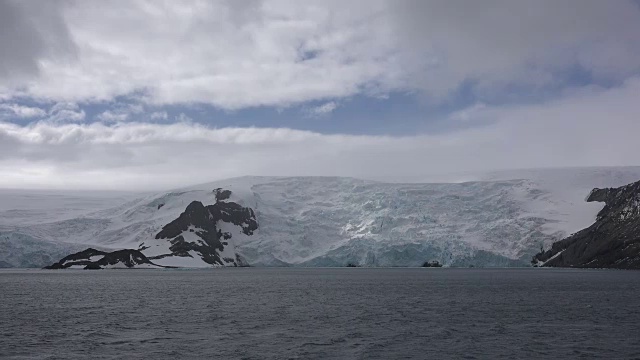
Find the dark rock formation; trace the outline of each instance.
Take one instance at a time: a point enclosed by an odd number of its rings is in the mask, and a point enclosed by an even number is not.
[[[229,199],[232,193],[230,190],[225,190],[221,188],[218,188],[214,190],[214,192],[216,199],[217,202],[222,201]]]
[[[618,188],[594,189],[585,200],[591,202],[596,201],[605,203],[604,207],[598,214],[595,223],[589,227],[553,244],[552,248],[535,255],[532,262],[535,266],[598,268],[640,269],[640,181]]]
[[[231,194],[230,190],[214,189],[217,201],[214,205],[204,206],[200,201],[194,201],[188,205],[185,211],[176,219],[163,227],[161,231],[156,235],[155,239],[168,239],[171,245],[169,249],[171,253],[153,257],[150,259],[158,259],[171,256],[191,257],[189,251],[195,251],[201,255],[203,260],[211,265],[234,266],[243,266],[247,264],[238,257],[232,258],[221,258],[219,254],[228,244],[227,240],[231,239],[232,235],[219,229],[217,223],[221,221],[239,226],[244,234],[251,235],[258,227],[254,211],[250,208],[246,208],[234,202],[222,201],[229,198]],[[191,231],[198,237],[198,241],[187,241],[182,234],[186,231]]]
[[[433,261],[428,261],[423,263],[422,267],[442,267],[443,265],[437,261],[435,260]]]
[[[111,252],[105,252],[91,248],[85,249],[87,250],[72,254],[49,266],[44,269],[65,269],[74,266],[82,266],[86,269],[102,269],[106,267],[112,267],[122,265],[128,268],[133,268],[137,266],[145,264],[160,268],[164,267],[151,262],[144,254],[137,250],[129,249],[119,250]]]

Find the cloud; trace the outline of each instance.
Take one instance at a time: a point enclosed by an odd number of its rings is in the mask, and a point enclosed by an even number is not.
[[[165,111],[159,111],[157,112],[153,112],[150,114],[150,118],[153,120],[167,120],[169,116],[167,112]]]
[[[458,122],[466,123],[472,121],[472,120],[477,121],[482,117],[482,115],[487,108],[487,105],[483,103],[477,103],[469,107],[456,111],[452,112],[448,117],[450,120]]]
[[[630,1],[566,0],[519,1],[495,0],[470,3],[466,1],[373,0],[333,1],[210,1],[71,1],[49,2],[45,5],[2,0],[3,26],[2,49],[18,42],[20,47],[2,57],[0,74],[30,74],[30,80],[8,82],[0,97],[20,95],[58,101],[82,102],[111,101],[119,96],[140,94],[142,100],[155,105],[205,103],[229,110],[262,106],[286,107],[295,104],[361,95],[382,97],[396,91],[424,94],[435,101],[445,101],[467,84],[481,101],[506,95],[516,86],[537,90],[562,89],[572,85],[571,73],[581,71],[597,82],[618,84],[640,70],[640,6]]]
[[[70,102],[60,102],[55,104],[49,109],[48,114],[47,120],[51,122],[57,123],[76,122],[80,122],[84,120],[86,116],[85,111],[80,108],[78,104]]]
[[[110,109],[102,112],[95,117],[97,120],[108,123],[113,122],[121,122],[141,118],[139,117],[144,117],[145,112],[145,108],[142,104],[134,103],[120,103],[116,102],[115,104],[112,104]]]
[[[334,101],[330,101],[318,106],[308,109],[307,113],[311,116],[324,116],[329,114],[333,112],[338,106],[338,104]]]
[[[192,118],[183,113],[180,113],[179,115],[175,117],[175,121],[179,123],[190,123],[194,120]]]
[[[640,78],[634,78],[615,89],[592,88],[588,90],[566,94],[563,98],[541,105],[526,105],[502,107],[484,106],[469,114],[472,123],[475,117],[495,119],[489,124],[446,134],[397,137],[384,136],[327,135],[306,131],[272,128],[212,128],[192,123],[159,124],[132,122],[110,124],[96,123],[90,124],[41,122],[29,125],[0,123],[0,187],[30,187],[148,189],[164,189],[241,175],[334,175],[367,178],[385,178],[426,177],[435,174],[514,168],[569,166],[638,165],[640,123],[637,119],[640,109],[637,95],[640,91]]]
[[[129,115],[128,113],[120,112],[115,112],[110,110],[106,110],[108,111],[103,112],[98,115],[97,114],[97,119],[106,122],[116,122],[125,121],[128,119]]]
[[[64,62],[73,59],[76,50],[67,29],[61,13],[62,3],[56,0],[43,3],[39,3],[24,1],[0,0],[0,47],[3,51],[0,57],[0,89],[4,86],[19,86],[41,74],[41,62],[55,62],[58,67]]]
[[[640,70],[640,5],[631,1],[604,2],[596,0],[577,1],[573,0],[554,0],[530,1],[494,0],[479,2],[470,2],[461,0],[435,1],[406,0],[398,2],[391,16],[393,25],[402,45],[398,57],[412,84],[432,97],[443,98],[464,84],[472,84],[477,95],[486,96],[512,91],[513,85],[524,86],[534,89],[571,86],[570,76],[576,70],[583,71],[597,81],[622,81]]]
[[[10,113],[9,116],[14,116],[20,118],[39,118],[43,117],[47,114],[46,111],[38,107],[33,107],[25,106],[17,104],[0,104],[0,113],[4,111]]]
[[[640,83],[640,6],[634,1],[562,0],[490,0],[475,3],[461,0],[245,1],[61,1],[37,2],[0,0],[0,114],[5,122],[19,117],[33,122],[23,125],[0,122],[0,187],[120,188],[157,189],[240,175],[336,175],[376,178],[385,173],[392,177],[419,177],[431,174],[510,168],[636,164]],[[271,107],[280,110],[297,104],[314,117],[332,113],[347,98],[362,96],[391,99],[397,93],[426,97],[428,114],[434,102],[454,110],[438,119],[448,124],[447,132],[400,137],[382,136],[330,135],[284,128],[211,128],[197,124],[181,110],[202,120],[209,113],[222,114],[200,103],[231,111],[251,107]],[[389,118],[390,128],[407,119]],[[52,104],[49,109],[29,106],[23,104]],[[88,124],[84,106],[90,115],[95,123]],[[407,117],[420,118],[421,114],[411,113]]]

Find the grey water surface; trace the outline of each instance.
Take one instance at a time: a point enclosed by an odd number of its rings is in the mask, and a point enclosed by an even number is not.
[[[239,268],[204,270],[120,270],[80,271],[0,270],[0,358],[17,359],[436,359],[456,358],[479,359],[582,358],[621,359],[640,358],[640,271],[536,269],[380,269],[358,268],[327,269],[271,268]]]

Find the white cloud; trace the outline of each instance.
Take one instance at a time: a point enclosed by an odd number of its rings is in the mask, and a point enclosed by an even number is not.
[[[167,120],[169,116],[167,112],[165,111],[160,111],[158,112],[154,112],[150,114],[150,118],[153,120]]]
[[[486,104],[482,103],[477,103],[469,107],[454,112],[449,115],[449,119],[454,121],[461,122],[468,122],[474,120],[478,120],[480,116],[478,116],[484,112],[487,108]]]
[[[601,80],[620,81],[640,70],[640,6],[632,1],[558,0],[525,1],[517,0],[466,1],[462,0],[434,1],[407,0],[398,2],[397,11],[393,12],[393,22],[402,46],[398,55],[406,76],[410,77],[412,85],[437,98],[444,98],[464,82],[473,83],[475,92],[483,96],[510,91],[509,85],[530,86],[534,88],[565,86],[562,72],[578,68]]]
[[[179,123],[190,123],[194,120],[192,118],[183,113],[180,113],[179,115],[175,117],[175,121]]]
[[[640,70],[640,6],[630,1],[570,0],[513,1],[495,0],[478,2],[458,1],[381,0],[325,1],[215,1],[140,1],[105,1],[49,2],[45,10],[55,14],[30,27],[30,18],[45,13],[29,3],[9,1],[12,16],[11,29],[29,38],[41,39],[33,44],[23,40],[24,51],[2,64],[5,74],[17,72],[24,63],[30,80],[1,83],[9,94],[72,102],[110,100],[120,95],[136,93],[148,102],[159,104],[207,103],[226,109],[260,106],[286,107],[293,104],[330,98],[338,99],[359,94],[384,97],[389,91],[420,91],[437,100],[444,100],[462,84],[473,84],[473,91],[481,97],[500,95],[515,85],[539,88],[566,86],[563,72],[576,67],[592,74],[596,80],[621,81]]]
[[[43,117],[47,114],[46,111],[38,107],[33,107],[25,106],[17,104],[0,104],[0,111],[10,112],[10,116],[14,116],[20,118],[36,118]]]
[[[141,104],[126,104],[128,105],[122,107],[121,111],[125,112],[129,114],[140,114],[144,113],[145,109],[143,105]]]
[[[333,112],[338,106],[338,104],[334,101],[330,101],[318,106],[308,109],[307,113],[312,116],[324,116],[329,114]]]
[[[76,122],[80,122],[84,120],[86,116],[85,111],[80,108],[78,104],[70,102],[60,102],[55,104],[49,109],[48,114],[47,120],[51,122],[58,123]]]
[[[637,165],[640,104],[637,99],[640,88],[640,5],[631,1],[569,0],[492,0],[473,2],[459,0],[247,1],[50,1],[45,4],[25,1],[0,0],[0,35],[0,48],[7,49],[0,58],[0,110],[4,115],[43,120],[24,126],[0,122],[0,186],[91,188],[160,188],[247,174],[280,175],[339,175],[374,178],[386,173],[399,177],[451,172],[545,166]],[[305,102],[325,102],[307,111],[314,116],[332,113],[344,98],[363,94],[383,99],[396,92],[427,95],[427,99],[446,102],[463,84],[478,104],[448,114],[445,119],[465,129],[437,135],[418,135],[406,137],[331,135],[288,129],[233,128],[213,129],[195,124],[187,115],[169,116],[159,105],[207,103],[228,110],[268,105],[279,110]],[[488,106],[515,88],[526,94],[560,94],[561,98],[534,105]],[[585,73],[584,79],[615,86],[607,90],[594,85],[575,90],[568,74]],[[87,116],[78,104],[109,106],[96,118],[103,123],[81,124]],[[48,110],[18,105],[25,99],[40,104],[55,104]],[[162,120],[170,124],[151,124],[144,120]]]
[[[97,119],[106,122],[118,122],[125,121],[128,119],[129,115],[128,113],[120,112],[115,112],[110,110],[106,110],[108,111],[103,112],[97,116]]]
[[[131,120],[135,120],[143,116],[145,111],[145,107],[141,104],[127,104],[117,103],[113,105],[112,104],[112,108],[101,113],[96,116],[96,119],[107,123],[112,122],[119,122]]]
[[[434,174],[512,168],[578,166],[638,165],[640,123],[637,116],[640,112],[637,96],[640,91],[640,78],[633,78],[619,88],[608,90],[593,88],[588,91],[577,92],[543,105],[532,105],[498,108],[486,106],[469,115],[469,122],[475,117],[496,119],[491,124],[446,134],[397,137],[381,136],[325,135],[312,132],[287,129],[234,128],[214,129],[187,122],[163,125],[146,123],[88,124],[43,122],[25,126],[0,122],[0,187],[118,188],[123,189],[162,189],[242,175],[335,175],[367,178],[392,177],[419,177]]]

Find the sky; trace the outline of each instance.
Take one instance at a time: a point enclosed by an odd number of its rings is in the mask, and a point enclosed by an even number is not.
[[[440,174],[543,167],[640,165],[640,1],[612,0],[454,0],[196,1],[74,0],[32,1],[0,0],[0,188],[161,190],[243,175],[307,176],[349,176],[371,179],[427,178]]]

